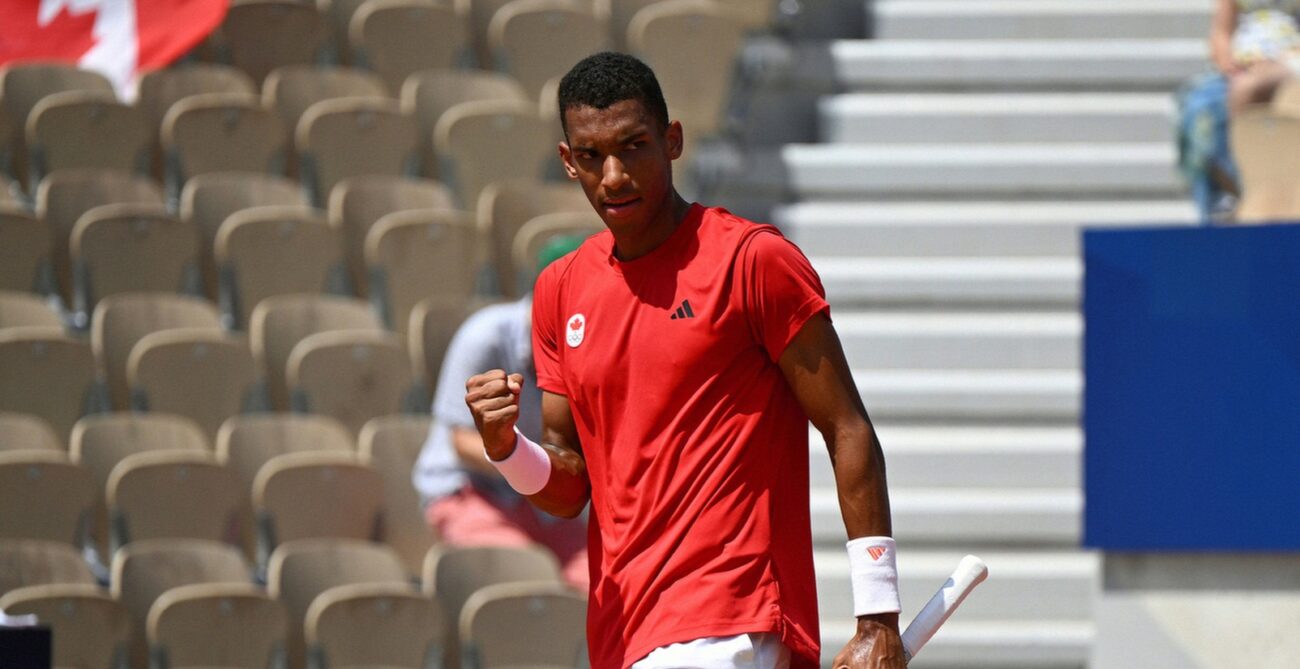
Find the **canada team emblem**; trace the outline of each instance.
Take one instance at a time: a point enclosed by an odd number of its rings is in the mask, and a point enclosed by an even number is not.
[[[568,321],[566,329],[566,342],[569,347],[576,348],[583,342],[585,336],[586,318],[583,314],[574,314]]]

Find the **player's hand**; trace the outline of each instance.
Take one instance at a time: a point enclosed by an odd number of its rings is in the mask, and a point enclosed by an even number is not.
[[[502,370],[493,370],[472,377],[467,381],[465,398],[479,432],[483,439],[485,449],[491,459],[499,461],[509,457],[514,450],[516,437],[514,430],[519,411],[519,397],[524,379],[521,374],[508,374]]]
[[[836,669],[905,669],[907,665],[904,658],[904,650],[898,628],[897,614],[884,614],[875,616],[865,616],[858,618],[857,630],[854,636],[833,660],[832,667]]]

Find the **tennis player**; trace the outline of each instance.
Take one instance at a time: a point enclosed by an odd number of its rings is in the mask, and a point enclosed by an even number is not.
[[[901,669],[905,666],[898,628],[899,599],[883,456],[833,327],[820,279],[800,251],[774,228],[684,200],[673,187],[671,163],[683,153],[682,126],[669,118],[658,80],[647,66],[626,54],[600,53],[578,63],[559,84],[559,104],[565,139],[558,149],[568,176],[579,183],[608,228],[546,268],[535,284],[532,333],[537,382],[542,391],[543,444],[535,444],[516,430],[521,370],[495,370],[469,378],[466,398],[490,460],[535,506],[561,517],[576,517],[590,502],[588,651],[593,669],[817,668],[820,649],[809,512],[808,421],[821,432],[830,451],[848,542],[858,632],[834,660],[834,667]]]

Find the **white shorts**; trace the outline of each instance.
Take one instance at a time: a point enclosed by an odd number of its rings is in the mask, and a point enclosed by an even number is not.
[[[777,635],[770,633],[752,633],[726,637],[711,637],[660,647],[632,665],[631,669],[790,669],[790,651],[781,642]]]

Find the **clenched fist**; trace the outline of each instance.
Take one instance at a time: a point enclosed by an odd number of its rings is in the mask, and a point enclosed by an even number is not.
[[[508,374],[502,370],[492,370],[469,378],[466,385],[466,402],[472,414],[477,428],[483,440],[485,450],[490,458],[497,461],[504,460],[513,453],[516,439],[514,427],[519,415],[519,397],[524,379],[521,374]]]

